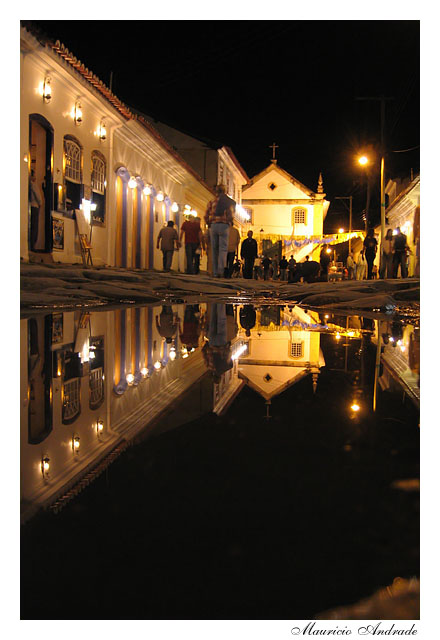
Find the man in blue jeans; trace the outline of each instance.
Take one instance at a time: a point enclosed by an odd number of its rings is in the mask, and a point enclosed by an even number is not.
[[[180,236],[180,243],[182,240],[184,234],[185,238],[185,250],[187,262],[186,269],[186,273],[191,274],[197,274],[200,260],[198,255],[196,254],[196,250],[200,247],[202,240],[202,235],[199,218],[193,218],[184,221],[181,227]]]
[[[217,198],[209,202],[205,215],[205,219],[210,230],[210,234],[212,254],[212,260],[213,276],[219,278],[224,277],[224,273],[227,259],[229,235],[229,229],[232,224],[233,217],[233,213],[235,209],[235,201],[225,194],[225,189],[223,185],[216,186]]]

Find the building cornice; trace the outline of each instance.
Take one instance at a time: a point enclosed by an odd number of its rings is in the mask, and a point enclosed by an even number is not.
[[[214,192],[192,168],[185,161],[145,119],[136,115],[91,71],[79,60],[58,40],[55,43],[48,38],[39,36],[35,30],[29,24],[21,27],[34,38],[36,39],[41,46],[47,50],[52,51],[61,58],[96,90],[101,94],[126,121],[134,120],[140,123],[156,140],[167,152],[177,160],[180,165],[208,190],[211,195],[214,196]]]

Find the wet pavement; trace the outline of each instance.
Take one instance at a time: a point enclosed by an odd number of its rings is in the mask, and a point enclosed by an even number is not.
[[[405,314],[373,318],[346,312],[316,311],[290,304],[228,304],[217,302],[194,304],[170,304],[103,311],[65,311],[22,318],[22,556],[21,561],[22,619],[308,619],[332,608],[357,602],[400,577],[409,580],[419,576],[419,324],[417,310],[408,306]],[[52,593],[41,588],[42,574]]]

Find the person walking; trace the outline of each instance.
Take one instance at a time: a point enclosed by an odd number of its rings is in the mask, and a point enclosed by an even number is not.
[[[185,251],[187,264],[186,265],[186,274],[195,274],[197,269],[196,262],[196,250],[201,247],[202,241],[202,235],[200,223],[200,218],[192,218],[184,221],[181,227],[180,234],[180,243],[185,236]]]
[[[179,248],[180,246],[179,240],[177,232],[174,228],[174,223],[171,219],[167,224],[167,226],[160,229],[157,239],[157,249],[159,249],[159,245],[161,240],[161,249],[163,256],[163,271],[169,272],[171,269],[173,254],[175,247]]]
[[[287,278],[287,274],[288,262],[285,257],[286,256],[282,256],[282,257],[279,264],[280,272],[280,280],[285,282]]]
[[[382,253],[382,267],[380,271],[380,278],[393,278],[393,239],[392,230],[390,227],[387,232],[383,242]]]
[[[347,262],[346,264],[348,273],[348,277],[349,281],[354,279],[355,265],[356,266],[353,258],[353,254],[354,253],[350,252],[347,258]]]
[[[224,278],[231,278],[232,276],[235,259],[236,255],[238,255],[238,249],[240,242],[240,234],[237,228],[233,225],[229,227],[229,238],[228,242],[227,263],[224,274]]]
[[[288,282],[293,282],[296,268],[296,260],[291,256],[288,262]]]
[[[251,279],[253,275],[253,269],[256,256],[257,258],[258,248],[257,243],[255,239],[253,239],[253,231],[249,230],[247,234],[247,238],[243,241],[241,245],[240,256],[244,261],[243,273],[243,277],[247,279]]]
[[[374,229],[370,228],[367,233],[367,235],[364,240],[364,244],[365,256],[367,263],[368,270],[367,275],[367,279],[372,279],[373,275],[373,265],[377,251],[378,242],[374,236]]]
[[[216,189],[217,197],[213,200],[209,202],[205,215],[205,220],[210,230],[210,234],[212,257],[212,263],[213,277],[223,278],[227,260],[229,233],[229,228],[232,224],[236,203],[225,194],[225,187],[222,185],[217,185]]]
[[[362,280],[366,278],[367,270],[367,262],[364,254],[365,252],[364,247],[359,254],[359,255],[356,262],[356,280]]]
[[[397,227],[397,233],[394,237],[393,248],[393,279],[398,277],[399,264],[402,279],[407,277],[407,255],[406,251],[407,241],[407,236],[401,232],[400,227]]]
[[[156,316],[156,327],[161,337],[165,338],[165,342],[168,344],[172,343],[173,339],[175,336],[179,327],[179,319],[176,312],[174,314],[172,307],[169,305],[163,305],[160,316],[160,324],[159,321],[159,316]]]
[[[185,307],[183,323],[183,329],[180,333],[180,338],[181,342],[188,350],[195,349],[199,346],[199,337],[201,332],[200,321],[200,312],[198,304],[194,305],[186,305]]]
[[[321,276],[325,277],[325,279],[328,279],[328,270],[330,262],[330,254],[328,251],[326,246],[324,245],[321,250],[320,254],[320,258]]]
[[[245,333],[246,337],[250,337],[251,333],[251,329],[255,328],[256,320],[256,312],[254,306],[250,305],[244,305],[240,310],[239,315],[240,323],[242,328],[245,329]]]
[[[262,260],[263,272],[263,276],[264,280],[268,280],[269,276],[269,271],[271,263],[271,261],[269,257],[268,256],[264,256]]]

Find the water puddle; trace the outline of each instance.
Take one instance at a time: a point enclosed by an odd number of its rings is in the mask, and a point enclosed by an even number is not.
[[[34,315],[21,319],[21,449],[23,618],[51,618],[50,607],[69,618],[73,601],[80,617],[113,617],[112,607],[119,602],[122,618],[307,618],[333,606],[354,602],[399,576],[410,578],[418,574],[419,315],[413,314],[379,319],[305,309],[294,304],[229,304],[218,302],[123,308],[89,312],[71,311]],[[59,593],[48,599],[37,586],[42,570]],[[61,567],[57,559],[67,550],[73,556]],[[80,562],[88,578],[71,571]]]

